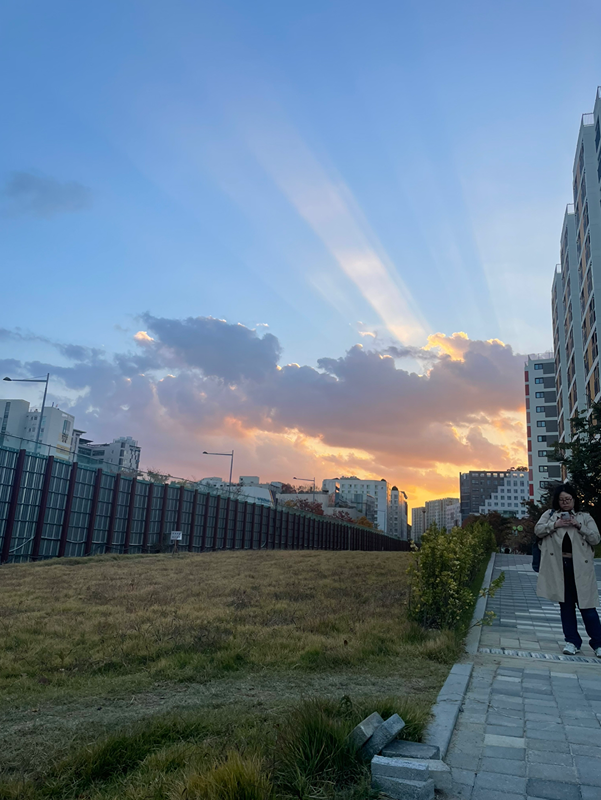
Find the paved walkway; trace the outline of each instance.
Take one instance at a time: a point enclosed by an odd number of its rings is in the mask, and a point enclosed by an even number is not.
[[[601,660],[594,657],[584,630],[580,632],[585,643],[578,657],[563,656],[561,652],[564,643],[557,605],[535,597],[536,576],[527,557],[496,555],[494,578],[503,570],[506,576],[505,584],[496,597],[488,601],[487,609],[496,611],[497,617],[492,626],[484,629],[470,684],[446,759],[453,771],[453,797],[476,800],[601,800]],[[597,576],[601,582],[600,561],[596,564]]]

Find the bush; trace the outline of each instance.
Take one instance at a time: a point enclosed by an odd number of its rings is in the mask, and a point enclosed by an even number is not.
[[[483,563],[495,548],[494,534],[488,523],[476,520],[465,528],[455,528],[449,533],[434,526],[424,533],[420,550],[416,552],[414,563],[408,568],[411,579],[411,589],[409,611],[410,618],[425,628],[450,629],[459,628],[473,606],[474,596],[471,585]]]

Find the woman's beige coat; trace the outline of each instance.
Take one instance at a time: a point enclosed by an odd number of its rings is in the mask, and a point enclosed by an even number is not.
[[[572,542],[574,572],[578,598],[579,608],[591,608],[599,606],[599,597],[594,567],[594,546],[601,542],[601,537],[595,522],[589,514],[580,512],[575,515],[575,519],[581,526],[580,532],[575,526],[554,528],[560,512],[548,510],[541,517],[535,527],[535,535],[540,538],[541,559],[537,585],[537,595],[556,602],[564,602],[564,584],[562,546],[564,535],[568,534]]]

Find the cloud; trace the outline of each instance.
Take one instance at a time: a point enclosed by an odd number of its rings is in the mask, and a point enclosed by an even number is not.
[[[277,336],[209,317],[170,319],[144,314],[145,330],[133,336],[133,351],[107,355],[104,351],[75,344],[54,344],[63,364],[11,361],[10,369],[24,375],[51,372],[52,399],[66,404],[68,398],[78,426],[97,439],[128,434],[140,439],[144,463],[164,464],[175,475],[200,475],[216,470],[200,459],[199,452],[235,448],[241,474],[259,474],[267,478],[288,480],[304,466],[322,478],[348,473],[389,478],[412,495],[411,501],[457,492],[457,472],[471,468],[500,469],[524,461],[523,358],[500,341],[471,341],[466,334],[433,334],[423,346],[388,348],[386,353],[356,345],[341,357],[322,357],[316,367],[295,364],[277,365],[282,351]],[[398,367],[395,358],[425,358],[427,369],[423,375]]]
[[[0,194],[2,215],[10,217],[29,216],[48,219],[58,215],[77,212],[88,208],[92,201],[92,193],[89,188],[75,181],[61,182],[54,178],[27,172],[14,172],[8,179]]]

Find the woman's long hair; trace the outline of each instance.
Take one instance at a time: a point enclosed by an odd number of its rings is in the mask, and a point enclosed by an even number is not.
[[[559,498],[561,493],[566,493],[572,496],[574,500],[574,511],[577,512],[580,510],[580,502],[575,489],[568,483],[563,484],[559,484],[554,491],[552,503],[552,508],[555,510],[560,510]]]

